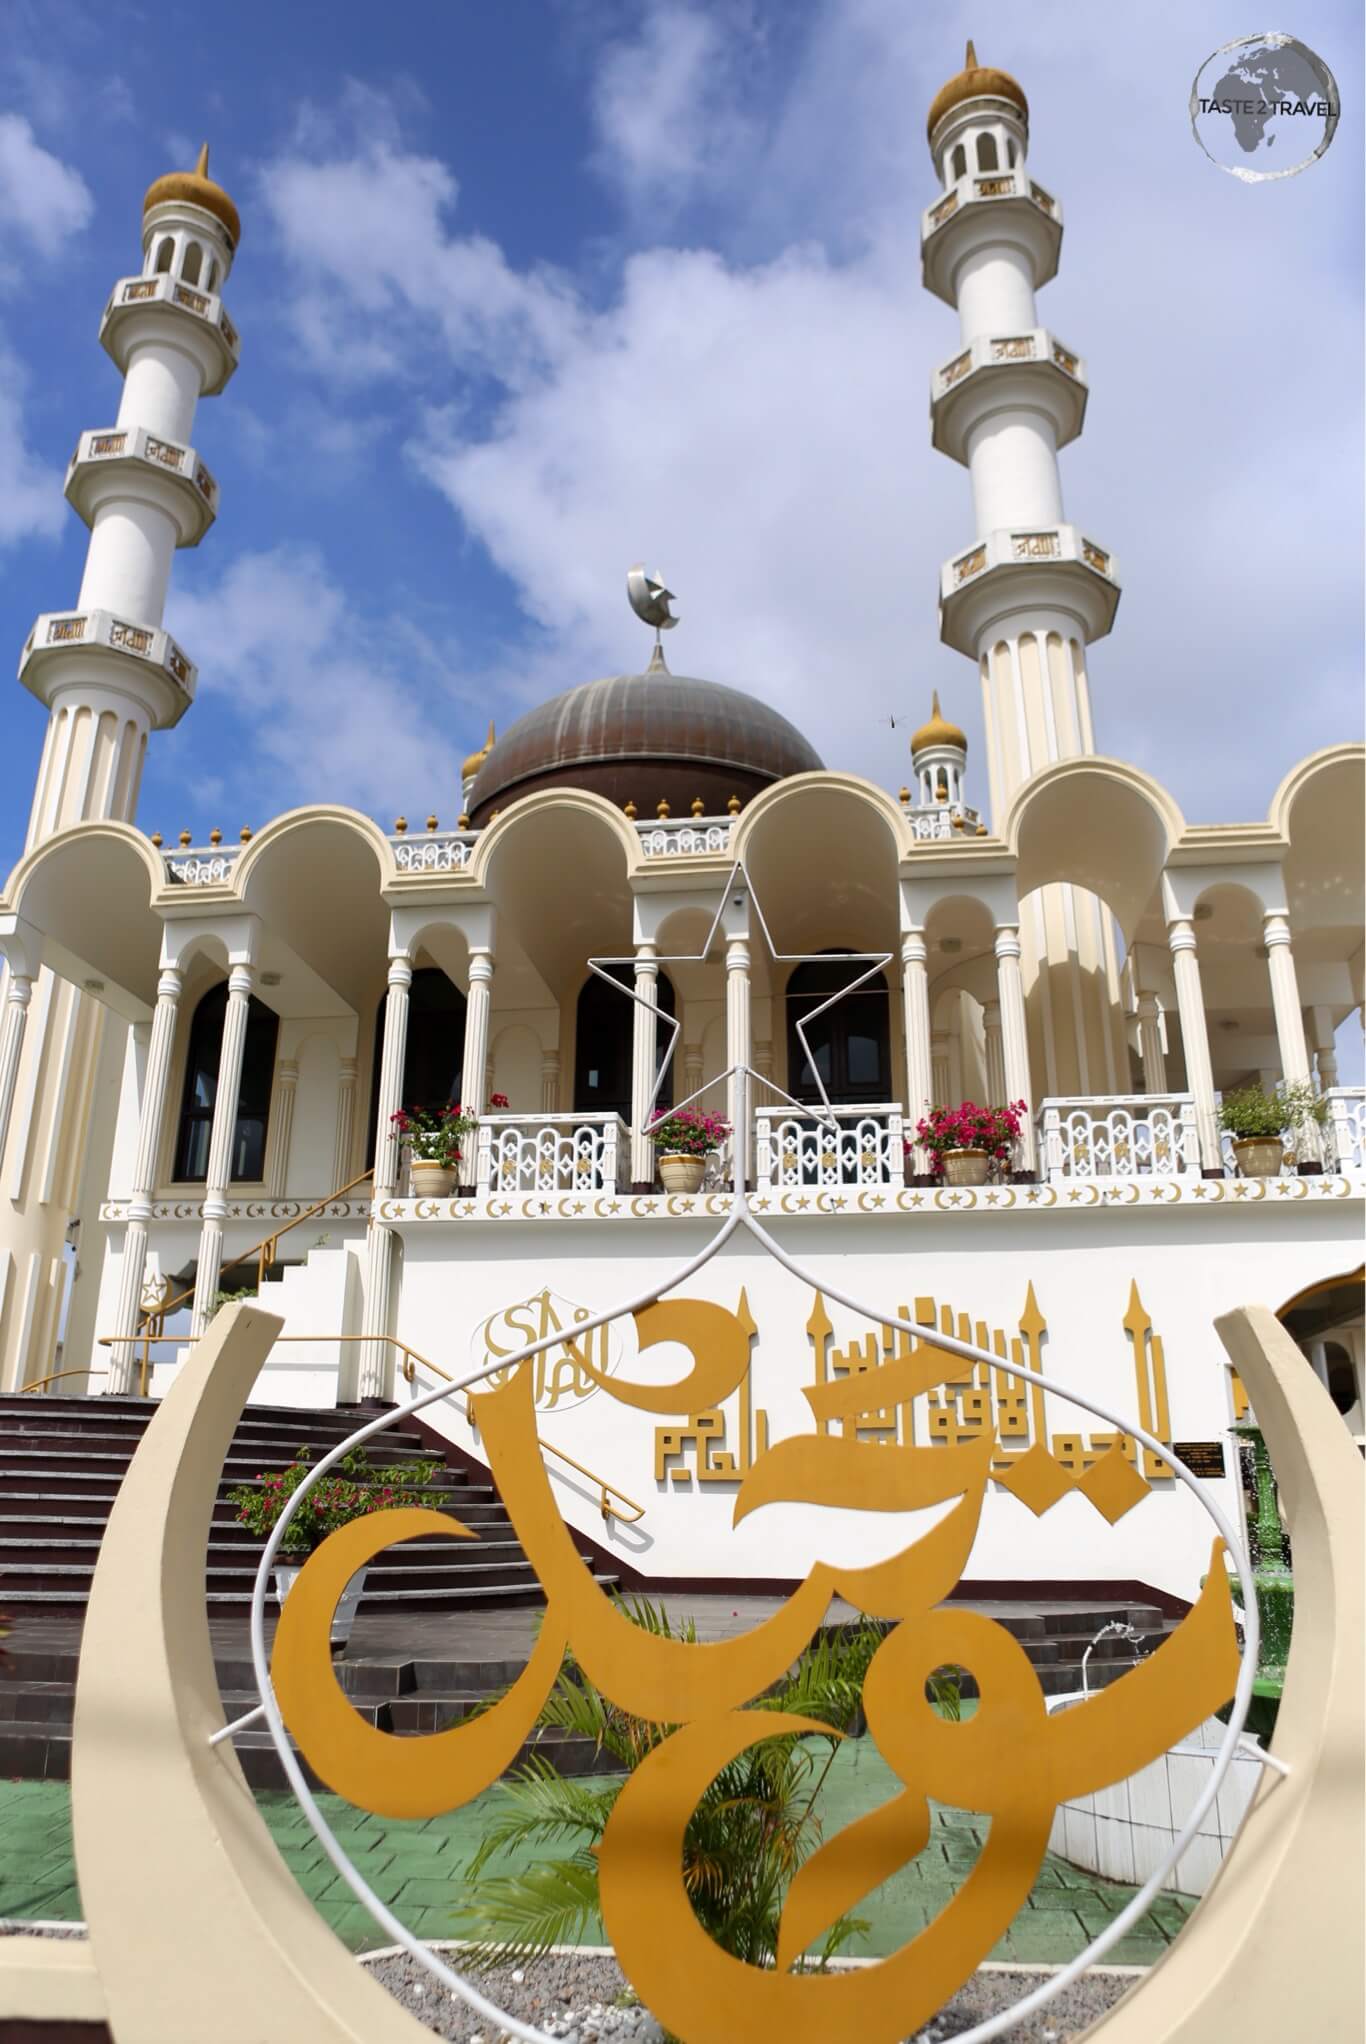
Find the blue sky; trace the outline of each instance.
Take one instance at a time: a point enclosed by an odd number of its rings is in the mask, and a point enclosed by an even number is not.
[[[923,114],[972,32],[983,59],[1013,70],[1031,98],[1033,172],[1067,211],[1060,277],[1041,294],[1041,318],[1087,359],[1092,391],[1085,436],[1062,456],[1065,510],[1119,557],[1125,590],[1114,635],[1091,652],[1097,742],[1166,779],[1192,820],[1258,817],[1289,763],[1361,722],[1361,21],[1357,6],[1316,0],[1281,22],[1329,61],[1345,100],[1336,144],[1305,176],[1248,188],[1210,166],[1191,139],[1185,105],[1194,72],[1216,45],[1262,24],[1197,0],[1127,10],[835,0],[742,4],[446,4],[205,7],[10,0],[0,114],[0,634],[16,657],[34,615],[75,601],[87,534],[60,498],[63,466],[79,430],[113,421],[119,382],[95,335],[109,285],[138,268],[141,193],[206,139],[245,225],[226,299],[243,339],[242,367],[224,395],[201,404],[194,438],[223,485],[220,519],[200,549],[177,556],[168,621],[200,667],[200,698],[175,733],[154,737],[137,820],[149,830],[235,833],[303,800],[344,799],[382,818],[457,815],[462,755],[530,703],[593,675],[643,665],[649,642],[623,597],[630,562],[659,563],[681,599],[670,664],[751,690],[786,709],[826,759],[897,787],[906,775],[904,734],[935,688],[973,739],[972,786],[985,806],[976,676],[936,635],[937,564],[973,537],[967,475],[929,447],[928,372],[955,350],[955,318],[919,287],[918,214],[935,194]],[[44,722],[40,706],[14,683],[3,700],[1,868],[21,845]]]

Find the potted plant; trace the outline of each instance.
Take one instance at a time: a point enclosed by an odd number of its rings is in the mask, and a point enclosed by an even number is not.
[[[355,1449],[314,1486],[286,1528],[274,1570],[277,1599],[282,1605],[307,1558],[333,1530],[357,1520],[400,1505],[422,1505],[440,1509],[446,1500],[442,1491],[431,1487],[441,1464],[436,1460],[416,1460],[389,1467],[369,1467],[362,1449]],[[311,1470],[312,1451],[305,1446],[283,1471],[260,1472],[252,1483],[240,1485],[228,1494],[239,1524],[263,1541],[274,1530],[288,1503]],[[349,1638],[368,1570],[362,1568],[348,1584],[332,1618],[331,1643],[344,1646]]]
[[[448,1197],[455,1186],[463,1138],[476,1128],[478,1117],[458,1104],[449,1103],[439,1108],[412,1107],[398,1110],[391,1118],[399,1143],[409,1150],[413,1191],[420,1198]]]
[[[1225,1092],[1216,1115],[1220,1130],[1231,1135],[1238,1168],[1244,1177],[1278,1177],[1284,1160],[1285,1138],[1308,1126],[1323,1126],[1328,1105],[1315,1094],[1310,1083],[1280,1084],[1270,1093],[1257,1084]]]
[[[694,1108],[687,1107],[658,1116],[647,1131],[656,1151],[660,1180],[666,1192],[695,1193],[701,1190],[707,1159],[731,1134],[730,1125],[720,1114],[708,1114]]]
[[[917,1125],[915,1143],[930,1153],[934,1175],[954,1187],[985,1185],[993,1162],[1008,1164],[1021,1131],[1021,1118],[1027,1111],[1026,1103],[1021,1101],[1002,1107],[984,1107],[968,1101],[953,1108],[934,1106]]]

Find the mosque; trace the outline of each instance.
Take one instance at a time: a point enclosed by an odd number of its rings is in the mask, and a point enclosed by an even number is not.
[[[79,435],[65,491],[91,538],[77,601],[35,619],[18,676],[49,712],[24,855],[0,893],[0,1391],[64,1398],[163,1394],[224,1296],[251,1290],[285,1322],[257,1395],[303,1408],[401,1401],[563,1327],[537,1371],[537,1413],[567,1518],[657,1583],[792,1580],[822,1539],[856,1562],[877,1552],[876,1514],[791,1504],[733,1526],[736,1486],[767,1446],[811,1426],[810,1392],[873,1366],[895,1338],[824,1294],[855,1294],[1058,1378],[1057,1392],[972,1369],[845,1428],[892,1445],[994,1438],[992,1483],[969,1573],[977,1585],[1132,1584],[1188,1600],[1209,1555],[1198,1508],[1157,1460],[1067,1401],[1069,1383],[1143,1425],[1233,1495],[1226,1429],[1246,1405],[1212,1328],[1216,1315],[1253,1300],[1278,1310],[1355,1434],[1362,1435],[1363,1089],[1338,1085],[1334,1032],[1363,1002],[1363,748],[1343,742],[1268,774],[1266,813],[1239,823],[1189,822],[1163,785],[1100,748],[1090,699],[1092,647],[1104,669],[1122,587],[1100,504],[1064,513],[1059,457],[1086,421],[1085,340],[1042,327],[1035,298],[1059,267],[1064,204],[1034,176],[1025,92],[969,51],[928,112],[936,191],[921,223],[924,287],[959,315],[929,392],[932,447],[967,470],[973,511],[939,575],[940,636],[976,671],[985,710],[985,766],[938,703],[883,787],[831,764],[759,693],[670,670],[660,637],[644,671],[579,682],[494,735],[464,762],[457,815],[378,822],[325,798],[234,835],[168,844],[136,821],[145,748],[193,709],[198,667],[161,622],[174,551],[203,541],[219,510],[219,487],[192,443],[197,402],[226,391],[241,347],[227,304],[241,221],[207,164],[157,179],[143,205],[140,270],[114,283],[99,334],[124,383],[116,419]],[[662,1427],[603,1388],[646,1370],[629,1316],[594,1336],[595,1374],[572,1341],[574,1321],[669,1284],[732,1210],[740,1154],[751,1204],[803,1276],[735,1237],[685,1288],[737,1317],[751,1360],[737,1394]],[[1025,1102],[1015,1154],[979,1187],[942,1184],[915,1134],[931,1104]],[[1246,1177],[1219,1120],[1222,1095],[1254,1082],[1312,1088],[1324,1107],[1284,1148],[1278,1176]],[[648,1124],[657,1105],[694,1099],[744,1125],[692,1195],[660,1190]],[[477,1118],[448,1191],[418,1194],[392,1130],[396,1110],[455,1100]],[[478,1426],[452,1403],[425,1416],[477,1462]]]

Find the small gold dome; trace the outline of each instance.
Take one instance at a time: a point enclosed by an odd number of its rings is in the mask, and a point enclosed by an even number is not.
[[[234,251],[240,240],[241,227],[238,211],[231,197],[208,176],[209,149],[206,142],[201,149],[195,169],[190,172],[170,172],[157,179],[148,189],[144,202],[144,215],[156,206],[169,201],[181,201],[195,205],[214,215],[225,226]]]
[[[967,740],[961,729],[944,719],[940,707],[938,695],[936,690],[932,698],[932,714],[930,719],[915,732],[911,740],[911,752],[913,757],[924,748],[931,746],[951,746],[967,753]]]
[[[495,720],[490,719],[487,738],[483,748],[466,757],[462,770],[462,782],[470,780],[476,776],[491,752],[496,740]]]
[[[946,82],[936,95],[929,110],[927,132],[931,140],[939,124],[951,110],[966,100],[984,96],[1007,99],[1017,106],[1026,124],[1028,120],[1028,105],[1024,92],[1016,80],[1004,71],[978,64],[974,44],[970,39],[967,44],[964,69]]]

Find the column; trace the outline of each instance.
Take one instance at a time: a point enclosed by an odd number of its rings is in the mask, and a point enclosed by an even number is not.
[[[1311,1017],[1316,1069],[1320,1093],[1326,1093],[1339,1084],[1335,1037],[1331,1010],[1316,1005],[1311,1011]]]
[[[1139,994],[1138,1005],[1139,1041],[1146,1093],[1151,1096],[1166,1094],[1168,1085],[1162,1039],[1161,1012],[1156,996],[1150,992]]]
[[[931,1079],[933,1102],[937,1105],[952,1105],[951,1099],[950,1046],[949,1032],[942,1030],[934,1030],[930,1037],[931,1057]]]
[[[21,1059],[34,980],[28,975],[11,970],[0,1020],[0,1162],[4,1156],[14,1095]]]
[[[484,1111],[486,1099],[486,1071],[488,1055],[494,958],[491,948],[480,947],[471,950],[462,1079],[461,1103],[467,1112],[479,1114]],[[461,1183],[467,1182],[464,1176],[465,1165],[462,1160]]]
[[[1186,1081],[1195,1103],[1202,1171],[1207,1176],[1223,1176],[1222,1154],[1216,1121],[1213,1078],[1194,928],[1190,917],[1178,916],[1168,923],[1168,941],[1172,958],[1186,1069]]]
[[[682,1046],[682,1082],[681,1099],[688,1100],[702,1088],[704,1069],[701,1043],[689,1043]]]
[[[991,1001],[983,1005],[987,1098],[990,1105],[1002,1105],[1007,1099],[1000,1005],[999,1001]]]
[[[650,1094],[654,1083],[658,1054],[657,989],[658,983],[657,946],[648,942],[637,943],[634,974],[633,1031],[630,1176],[636,1192],[654,1189],[654,1153],[645,1129],[650,1116]]]
[[[995,944],[1005,1086],[1008,1102],[1024,1101],[1026,1105],[1019,1148],[1019,1169],[1032,1175],[1037,1171],[1037,1160],[1034,1119],[1036,1109],[1030,1076],[1026,1016],[1021,969],[1021,948],[1018,924],[997,926]]]
[[[373,1182],[374,1203],[395,1196],[401,1165],[401,1152],[391,1123],[402,1102],[412,964],[408,955],[400,953],[390,956],[379,1081],[374,1108],[376,1124]],[[372,1216],[367,1238],[367,1266],[363,1330],[368,1339],[362,1343],[357,1396],[369,1403],[386,1399],[392,1378],[392,1358],[388,1341],[374,1338],[391,1332],[392,1294],[397,1243],[394,1232]]]
[[[358,1060],[354,1057],[344,1057],[340,1060],[332,1186],[338,1192],[352,1179],[354,1123],[358,1070]]]
[[[1287,915],[1271,911],[1263,916],[1263,926],[1282,1075],[1285,1086],[1313,1086]],[[1298,1163],[1322,1166],[1323,1147],[1317,1127],[1310,1122],[1291,1132]]]
[[[734,1067],[751,1065],[751,1022],[750,953],[747,934],[728,936],[726,952],[726,993],[727,1065]],[[748,1113],[750,1090],[747,1074],[737,1069],[732,1072],[728,1089],[728,1114],[734,1130]],[[745,1154],[749,1152],[750,1138],[746,1129],[744,1144]],[[737,1139],[732,1136],[732,1154]]]
[[[211,1317],[221,1270],[224,1224],[227,1217],[244,1046],[254,971],[241,963],[231,968],[215,1097],[192,1316],[191,1339],[199,1338]]]
[[[278,1199],[284,1196],[287,1179],[290,1145],[299,1071],[298,1060],[280,1059],[277,1064],[271,1107],[270,1145],[271,1151],[267,1190],[271,1197]]]
[[[922,927],[903,932],[901,948],[906,1065],[906,1122],[912,1133],[931,1105],[932,1071],[927,962],[927,951]],[[917,1146],[912,1152],[915,1176],[924,1178],[930,1174],[930,1154]]]
[[[546,1114],[557,1114],[560,1108],[560,1054],[558,1048],[543,1049],[542,1058],[541,1091],[541,1113]]]
[[[137,1331],[141,1311],[150,1221],[160,1152],[179,1003],[183,987],[182,973],[169,967],[160,974],[146,1058],[138,1136],[128,1208],[114,1335],[131,1338]],[[117,1342],[112,1349],[105,1391],[111,1395],[127,1394],[134,1382],[136,1350],[131,1339]]]

